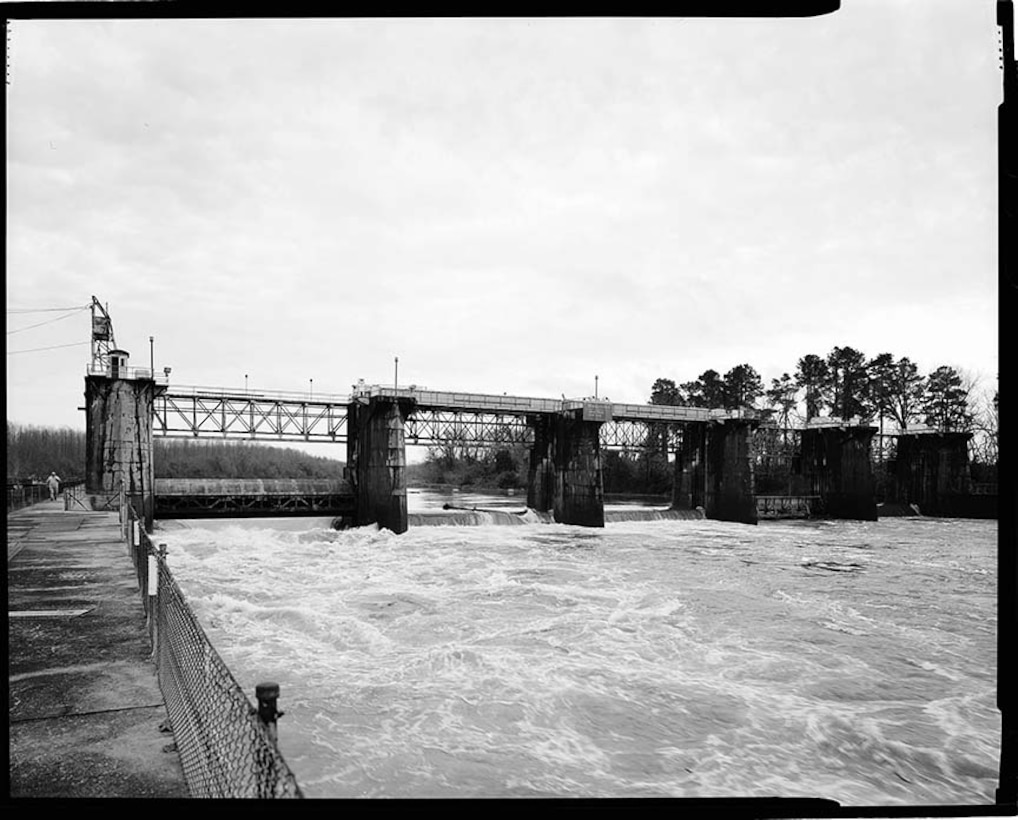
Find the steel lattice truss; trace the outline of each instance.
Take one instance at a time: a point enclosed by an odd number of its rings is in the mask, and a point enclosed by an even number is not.
[[[154,435],[166,437],[241,438],[265,440],[346,442],[349,433],[347,401],[244,394],[237,392],[179,391],[168,389],[157,396],[154,402]],[[533,444],[534,432],[527,422],[528,415],[547,415],[521,412],[487,412],[418,406],[406,420],[404,433],[407,443],[428,445],[447,444],[494,447]],[[661,438],[666,437],[668,451],[674,452],[681,446],[683,423],[616,418],[603,423],[600,428],[601,447],[614,449],[637,450],[650,445],[661,447]]]
[[[153,434],[167,437],[224,437],[258,439],[345,442],[347,429],[347,405],[337,402],[229,395],[176,394],[167,391],[155,398]]]
[[[656,441],[655,449],[661,449],[661,438],[665,437],[668,452],[676,452],[682,445],[682,425],[657,422],[649,422],[618,419],[613,419],[602,424],[600,430],[600,444],[603,449],[639,450],[648,446],[652,439]]]
[[[177,393],[167,390],[155,398],[153,434],[165,437],[241,438],[266,440],[347,442],[347,403],[325,400],[302,400],[278,397],[201,393]],[[524,414],[472,412],[468,411],[418,408],[406,419],[404,433],[407,444],[456,444],[474,446],[495,446],[532,445],[535,434]],[[674,452],[682,443],[682,424],[613,419],[600,425],[601,447],[634,450],[646,446],[650,437],[667,436],[668,449]]]
[[[432,409],[418,409],[406,419],[404,433],[406,442],[414,444],[453,444],[477,446],[494,446],[529,445],[533,443],[534,437],[532,428],[528,426],[525,416],[510,414],[494,414]]]

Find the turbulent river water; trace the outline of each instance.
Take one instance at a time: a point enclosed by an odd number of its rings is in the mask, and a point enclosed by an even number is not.
[[[372,526],[336,532],[326,519],[158,522],[158,540],[168,545],[170,567],[218,651],[252,701],[255,684],[271,680],[281,685],[279,744],[307,797],[744,796],[824,796],[848,805],[989,804],[997,784],[1000,720],[996,705],[996,521],[888,517],[875,522],[785,521],[750,526],[703,520],[617,520],[598,530],[546,523],[454,525],[449,517],[415,515],[408,533],[397,536]],[[523,510],[521,500],[456,496],[458,506]],[[413,492],[410,510],[435,509],[450,498]]]

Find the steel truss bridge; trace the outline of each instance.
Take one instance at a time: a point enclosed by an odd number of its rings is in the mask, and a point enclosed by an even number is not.
[[[600,444],[605,449],[638,450],[646,447],[651,436],[662,451],[673,452],[681,448],[685,424],[750,416],[727,410],[662,405],[614,403],[597,399],[555,399],[370,386],[344,395],[249,391],[237,389],[157,385],[153,434],[162,437],[346,443],[348,436],[348,408],[353,403],[367,403],[373,397],[413,401],[415,407],[405,422],[404,433],[406,444],[492,447],[534,444],[534,429],[529,421],[535,417],[582,410],[584,418],[600,420]],[[800,430],[763,426],[753,435],[754,448],[761,459],[787,460],[798,449]],[[874,455],[892,445],[895,434],[874,437]],[[823,419],[810,426],[837,426],[845,422]]]
[[[680,444],[683,423],[733,417],[733,412],[691,407],[623,404],[594,399],[551,399],[515,396],[372,387],[346,395],[318,395],[180,386],[158,387],[154,405],[153,434],[163,437],[206,438],[346,443],[348,435],[348,405],[368,401],[373,397],[414,401],[414,408],[404,426],[406,444],[484,446],[532,445],[535,433],[527,418],[582,410],[584,418],[601,420],[600,436],[602,448],[637,449],[644,446],[651,430],[673,450]]]

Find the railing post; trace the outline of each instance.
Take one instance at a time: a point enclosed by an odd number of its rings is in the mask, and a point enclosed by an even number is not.
[[[268,735],[274,744],[277,740],[277,718],[285,714],[277,709],[277,705],[280,688],[278,684],[266,682],[256,685],[256,696],[258,703],[258,716]]]
[[[158,614],[159,570],[159,562],[165,559],[167,549],[165,543],[158,544],[158,551],[150,550],[148,554],[147,581],[147,591],[146,610],[148,618],[150,639],[152,646],[153,655],[158,659],[158,640],[159,636],[157,625]]]
[[[258,702],[257,713],[260,722],[275,751],[277,742],[277,718],[284,713],[276,709],[280,688],[278,684],[266,682],[256,685],[256,698]],[[262,747],[256,754],[258,769],[258,782],[259,798],[270,798],[274,796],[278,780],[278,774],[270,751]]]

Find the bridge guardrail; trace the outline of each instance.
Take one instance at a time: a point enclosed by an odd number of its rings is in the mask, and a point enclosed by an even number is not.
[[[329,404],[349,404],[351,400],[350,394],[335,394],[306,391],[265,391],[242,388],[229,388],[205,386],[179,385],[175,384],[168,388],[168,394],[176,396],[218,398],[224,398],[254,401],[273,401],[277,400]]]
[[[116,371],[117,377],[125,379],[153,379],[157,385],[168,385],[168,376],[165,372],[161,374],[153,372],[150,368],[140,367],[118,367]],[[90,363],[86,369],[87,375],[96,376],[104,376],[111,379],[114,374],[114,369],[111,365],[99,366]]]
[[[29,483],[11,483],[7,485],[7,504],[6,508],[8,512],[30,506],[43,501],[49,500],[50,494],[48,486],[45,482],[33,482]],[[69,493],[73,493],[83,484],[83,480],[70,480],[61,483],[59,492],[64,494],[66,509],[66,500]]]
[[[34,504],[49,498],[49,490],[45,484],[32,484],[28,485],[7,485],[7,511],[17,510]]]

